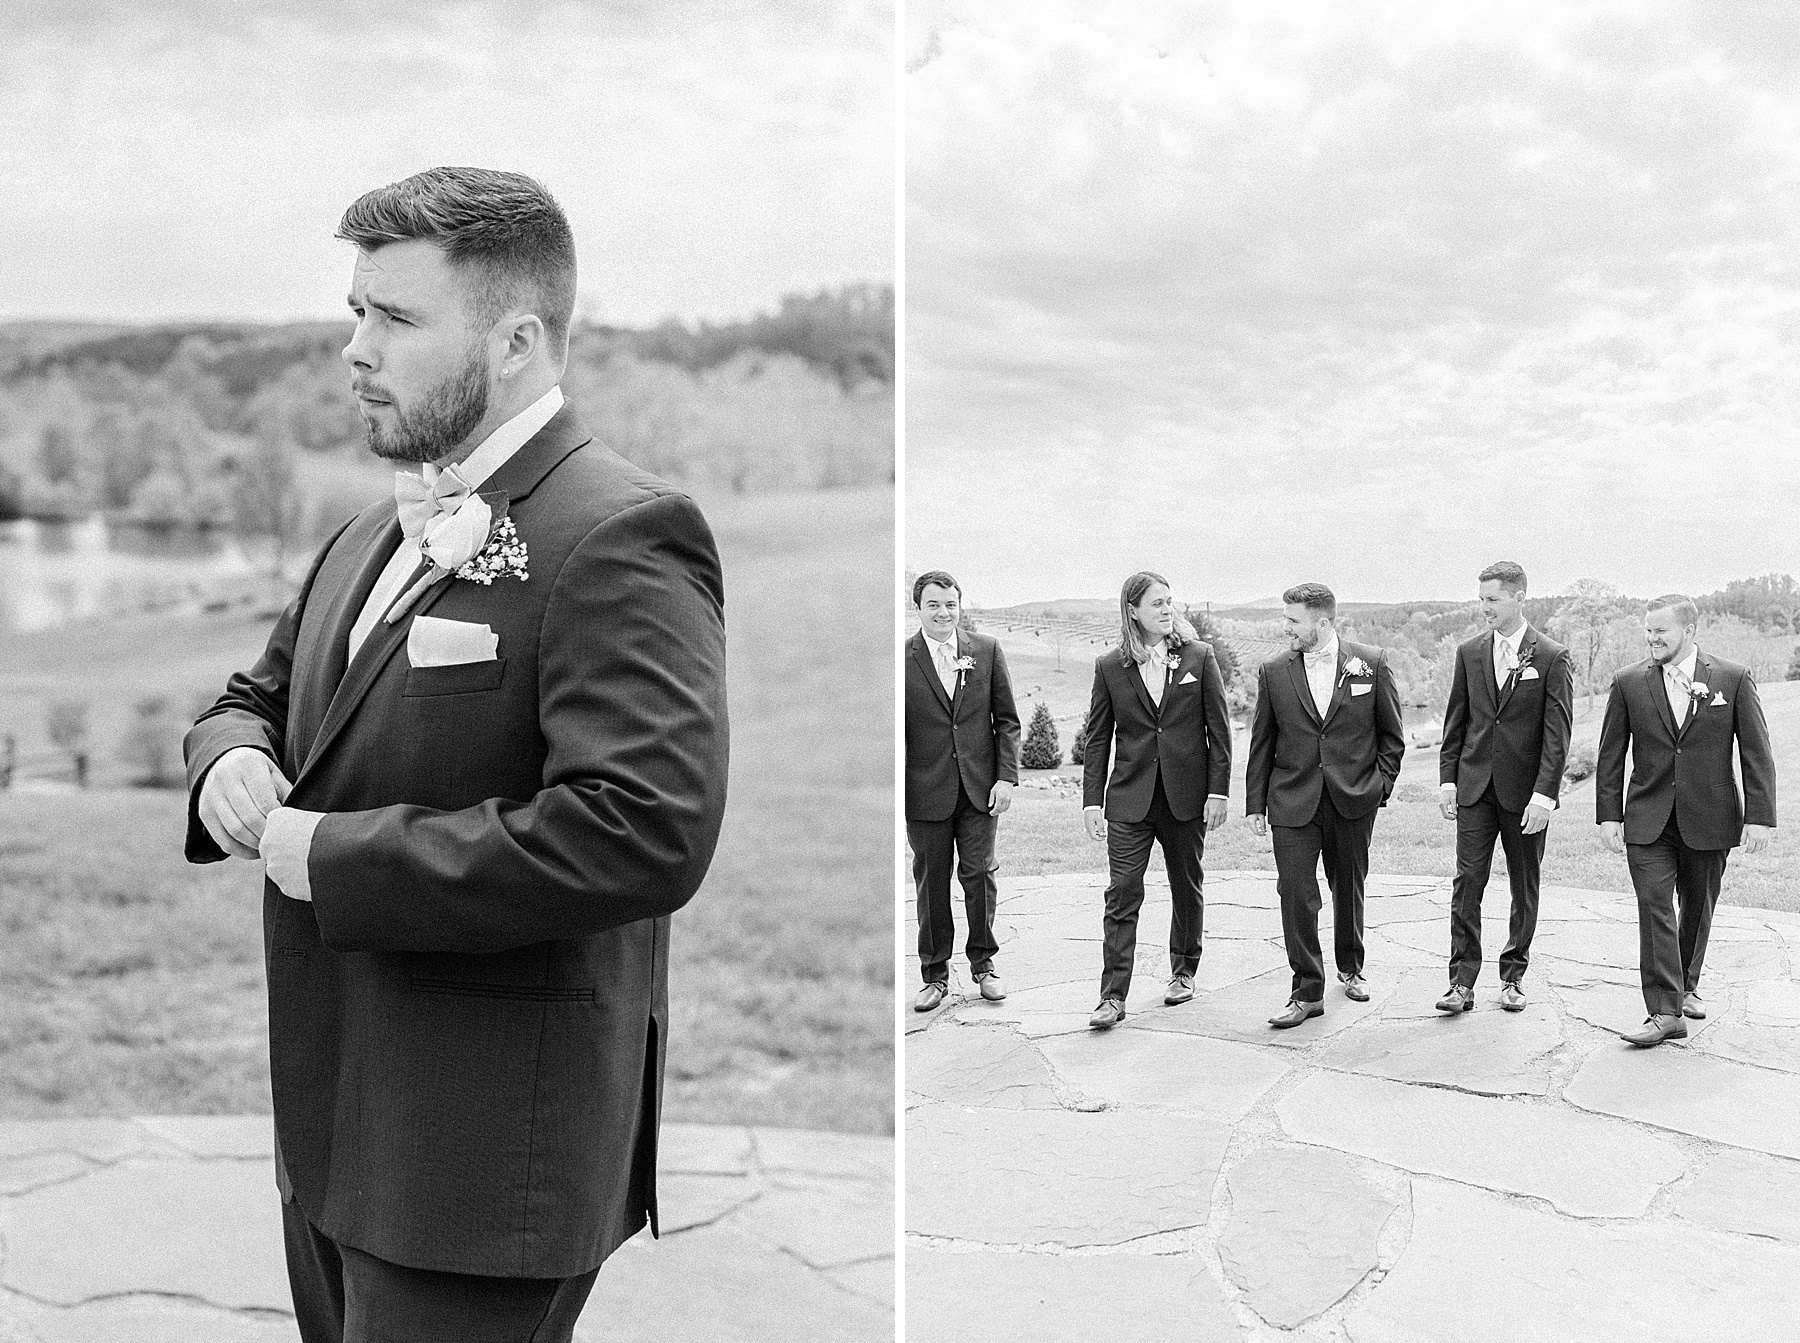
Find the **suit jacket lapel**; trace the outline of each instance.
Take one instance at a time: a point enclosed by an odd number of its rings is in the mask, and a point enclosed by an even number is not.
[[[1682,742],[1695,723],[1702,704],[1706,702],[1690,696],[1690,704],[1687,717],[1678,730],[1676,738],[1678,744]],[[1712,686],[1712,676],[1709,664],[1703,654],[1697,654],[1694,680],[1705,683],[1710,690]]]
[[[1679,732],[1668,701],[1663,669],[1657,662],[1651,660],[1646,669],[1646,686],[1654,701],[1657,712],[1671,741],[1679,743]]]
[[[1534,633],[1527,624],[1520,641],[1518,659],[1518,665],[1506,681],[1504,691],[1499,696],[1496,709],[1496,716],[1506,706],[1518,684],[1524,664],[1529,660],[1529,655],[1534,643]]]
[[[1153,721],[1158,719],[1160,715],[1157,707],[1144,683],[1141,669],[1142,665],[1135,662],[1126,662],[1126,674],[1134,689],[1139,703]]]
[[[950,700],[953,721],[960,714],[964,699],[964,688],[968,673],[958,670],[953,681],[953,691]],[[953,630],[952,645],[956,662],[966,656],[972,657],[972,649],[964,647],[960,630]]]
[[[954,716],[954,707],[950,696],[945,692],[930,649],[930,640],[920,631],[913,638],[912,656],[923,672],[926,680],[944,710]]]
[[[1491,635],[1484,652],[1471,655],[1477,665],[1471,668],[1470,679],[1481,683],[1484,703],[1491,717],[1497,718],[1500,705],[1493,660],[1494,641],[1499,636]]]
[[[1305,673],[1304,654],[1294,652],[1289,655],[1288,670],[1294,686],[1296,698],[1309,715],[1316,726],[1323,726],[1323,719],[1321,709],[1313,699],[1310,686]]]
[[[348,666],[348,641],[351,630],[401,540],[401,528],[392,503],[385,505],[385,518],[374,522],[374,538],[365,548],[350,582],[341,586],[328,603],[317,626],[317,634],[296,647],[295,666],[307,670],[295,683],[304,686],[309,703],[295,706],[295,724],[303,735],[295,739],[296,769],[312,757],[319,733]]]
[[[1345,696],[1347,680],[1345,670],[1349,655],[1341,637],[1338,642],[1338,651],[1335,667],[1335,677],[1332,691],[1327,708],[1321,721],[1321,726],[1328,722]]]

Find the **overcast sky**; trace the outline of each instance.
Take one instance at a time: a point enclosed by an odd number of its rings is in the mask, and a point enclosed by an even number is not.
[[[894,276],[894,9],[888,0],[625,0],[569,4],[511,0],[476,3],[262,3],[257,0],[45,0],[5,7],[0,33],[0,318],[59,317],[137,321],[186,317],[281,318],[341,315],[353,256],[330,236],[346,205],[364,191],[440,163],[520,169],[545,181],[571,217],[586,309],[612,322],[647,323],[671,315],[729,318],[772,307],[784,292]]]
[[[907,563],[953,570],[975,604],[1111,594],[1134,568],[1161,569],[1186,600],[1247,600],[1316,578],[1347,599],[1472,598],[1478,569],[1502,556],[1524,563],[1538,593],[1596,576],[1636,593],[1710,590],[1739,575],[1800,569],[1800,11],[1787,4],[1193,4],[1071,5],[1048,0],[911,0],[906,8]]]

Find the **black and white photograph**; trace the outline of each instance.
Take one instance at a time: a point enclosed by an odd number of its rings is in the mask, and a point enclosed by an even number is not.
[[[890,637],[896,553],[897,19],[885,0],[362,5],[161,0],[147,5],[19,4],[0,26],[0,814],[0,1338],[30,1343],[893,1339],[897,1315],[893,838],[897,726]]]
[[[919,0],[904,6],[904,512],[898,593],[902,710],[903,1312],[907,1339],[1508,1340],[1791,1339],[1800,1294],[1800,869],[1786,816],[1800,763],[1800,82],[1800,16],[1769,4],[1133,3]]]

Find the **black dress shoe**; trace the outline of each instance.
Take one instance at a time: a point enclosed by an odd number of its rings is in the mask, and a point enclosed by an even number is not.
[[[1126,1013],[1123,1003],[1117,999],[1107,998],[1102,1001],[1090,1018],[1089,1024],[1092,1029],[1106,1029],[1125,1019]]]
[[[1456,1014],[1472,1010],[1474,1003],[1474,995],[1471,987],[1451,983],[1445,994],[1435,1004],[1437,1010],[1450,1014]]]
[[[1316,1001],[1310,1002],[1295,999],[1290,1001],[1284,1011],[1269,1019],[1269,1024],[1278,1029],[1287,1029],[1298,1025],[1310,1018],[1323,1015],[1324,1010],[1321,1002]]]
[[[1339,978],[1344,987],[1345,994],[1350,1000],[1360,1002],[1368,1002],[1370,996],[1366,986],[1366,982],[1360,973],[1346,974],[1340,973]]]
[[[1690,1019],[1702,1020],[1706,1018],[1706,1011],[1697,992],[1685,994],[1682,1005],[1682,1014]]]
[[[1164,999],[1165,1005],[1177,1005],[1191,1001],[1194,995],[1191,975],[1177,974],[1169,980]]]
[[[1502,985],[1499,1002],[1503,1010],[1514,1012],[1523,1010],[1526,1005],[1526,999],[1522,989],[1516,981],[1508,981]]]
[[[1686,1039],[1688,1034],[1684,1019],[1678,1014],[1652,1014],[1641,1028],[1634,1032],[1623,1033],[1622,1038],[1636,1047],[1652,1047],[1670,1039]]]

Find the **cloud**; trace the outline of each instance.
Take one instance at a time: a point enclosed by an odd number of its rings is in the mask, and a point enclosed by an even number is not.
[[[1506,552],[1558,585],[1589,573],[1629,587],[1712,587],[1743,573],[1800,567],[1784,502],[1800,491],[1793,378],[1800,318],[1794,210],[1800,100],[1770,42],[1800,56],[1800,31],[1790,19],[1764,28],[1681,6],[1158,5],[1124,8],[940,4],[908,26],[908,55],[936,52],[907,78],[908,562],[947,565],[993,600],[1103,593],[1139,564],[1179,575],[1191,598],[1255,596],[1310,575],[1367,598],[1466,595],[1480,566]]]

